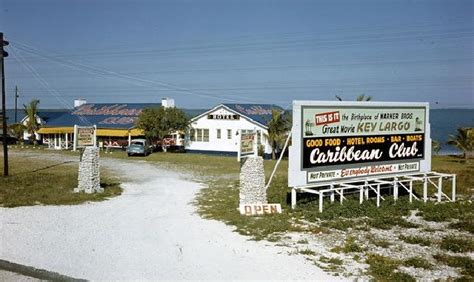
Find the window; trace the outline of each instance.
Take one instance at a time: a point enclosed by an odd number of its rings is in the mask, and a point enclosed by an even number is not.
[[[227,129],[227,139],[232,139],[232,130],[231,129]]]
[[[217,129],[217,139],[221,139],[221,129]]]
[[[209,142],[209,129],[203,129],[203,142]]]
[[[202,136],[203,138],[202,133],[203,135],[202,129],[196,129],[197,133],[197,136],[196,141],[201,142],[202,140]]]
[[[257,130],[257,144],[260,145],[261,145],[261,134],[260,130]]]
[[[195,129],[191,129],[190,132],[190,141],[196,141],[196,138],[195,133],[196,135]]]

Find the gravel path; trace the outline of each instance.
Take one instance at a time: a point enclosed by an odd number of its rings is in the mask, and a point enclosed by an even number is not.
[[[0,259],[28,265],[74,277],[92,280],[169,279],[216,279],[220,280],[239,279],[285,279],[335,280],[339,278],[329,275],[300,256],[287,256],[287,249],[268,245],[262,242],[251,241],[231,231],[231,228],[219,222],[201,219],[195,212],[195,208],[190,204],[199,188],[199,184],[186,180],[183,175],[145,162],[103,159],[100,164],[131,180],[123,184],[124,194],[108,201],[72,206],[40,206],[13,208],[0,208]]]

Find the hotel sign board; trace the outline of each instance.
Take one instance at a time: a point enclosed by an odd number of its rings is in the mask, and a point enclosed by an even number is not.
[[[341,180],[364,178],[372,176],[387,176],[412,172],[430,171],[431,148],[428,103],[357,102],[293,101],[293,127],[292,131],[293,141],[290,149],[289,182],[290,187],[310,185],[314,183],[335,182]]]
[[[75,152],[76,148],[81,148],[91,146],[96,146],[96,126],[79,126],[75,125],[74,128],[74,144],[73,149]]]
[[[238,161],[240,162],[241,159],[247,157],[251,156],[255,156],[257,154],[256,145],[256,134],[255,132],[251,133],[242,133],[242,130],[240,136],[240,141],[238,155]]]

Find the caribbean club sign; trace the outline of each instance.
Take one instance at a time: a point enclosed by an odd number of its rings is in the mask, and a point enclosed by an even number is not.
[[[293,145],[290,151],[289,186],[307,185],[312,183],[378,175],[386,175],[413,172],[429,169],[428,159],[430,158],[430,144],[428,116],[428,105],[424,103],[396,103],[295,101],[293,105]]]

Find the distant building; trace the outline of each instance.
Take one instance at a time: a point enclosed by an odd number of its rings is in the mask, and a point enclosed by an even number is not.
[[[120,148],[128,145],[132,137],[142,136],[143,132],[135,127],[135,122],[138,118],[139,114],[146,108],[158,107],[162,104],[142,103],[108,103],[102,104],[80,103],[80,105],[72,110],[61,115],[43,124],[37,133],[41,135],[43,143],[48,145],[51,149],[68,149],[72,148],[74,125],[83,126],[88,126],[97,125],[97,133],[98,143],[100,147],[111,147]]]
[[[264,154],[271,154],[272,148],[268,140],[268,124],[272,117],[272,109],[283,111],[281,107],[275,105],[265,104],[221,104],[195,117],[190,120],[190,130],[186,146],[186,150],[192,152],[226,154],[237,155],[241,132],[257,132],[257,143],[263,150]]]

